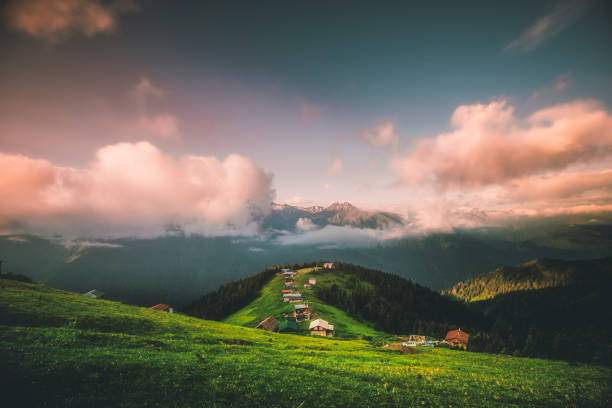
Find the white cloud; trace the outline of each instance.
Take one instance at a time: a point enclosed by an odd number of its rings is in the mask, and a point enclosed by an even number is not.
[[[313,223],[311,219],[300,217],[296,223],[296,226],[297,230],[302,231],[311,231],[317,228],[317,226]]]

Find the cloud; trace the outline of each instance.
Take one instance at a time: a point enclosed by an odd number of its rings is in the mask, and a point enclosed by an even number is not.
[[[532,94],[532,99],[536,99],[540,97],[545,95],[563,91],[569,87],[572,80],[572,73],[568,72],[557,76],[552,82],[552,83],[545,87],[537,90]]]
[[[128,131],[138,131],[159,136],[165,139],[176,139],[179,135],[179,118],[173,114],[165,113],[151,114],[150,111],[166,96],[166,91],[153,83],[148,77],[142,77],[136,85],[129,90],[129,96],[137,105],[141,113],[140,117],[136,121],[128,127]]]
[[[308,231],[302,233],[282,235],[276,238],[277,243],[284,245],[319,245],[332,244],[336,247],[354,247],[374,245],[379,242],[386,239],[391,238],[387,231],[371,229],[361,229],[343,226],[338,226],[328,225],[320,229]]]
[[[444,188],[474,188],[503,183],[518,178],[566,169],[572,165],[597,164],[612,154],[612,116],[593,100],[579,100],[538,110],[523,121],[514,115],[514,108],[502,99],[485,105],[481,104],[459,106],[452,115],[451,122],[453,130],[439,135],[433,139],[421,139],[407,155],[393,159],[392,165],[399,175],[399,183],[417,185],[432,183]]]
[[[296,229],[299,231],[311,231],[317,229],[317,226],[313,223],[311,219],[300,217],[296,223]]]
[[[119,14],[137,9],[134,1],[117,0],[109,4],[96,0],[15,0],[8,4],[6,11],[9,24],[15,29],[26,33],[31,36],[51,41],[56,41],[65,37],[72,33],[79,33],[91,37],[99,33],[107,33],[115,30]]]
[[[163,234],[168,225],[181,225],[185,231],[211,235],[250,232],[256,232],[259,220],[268,213],[274,194],[271,185],[272,178],[248,159],[239,155],[230,155],[223,160],[205,156],[184,156],[177,159],[164,153],[148,142],[114,144],[99,149],[88,167],[80,169],[58,166],[48,161],[17,155],[0,154],[0,166],[3,170],[0,186],[3,198],[0,202],[0,229],[18,229],[22,232],[59,232],[81,236],[143,236]]]
[[[396,151],[398,145],[399,137],[396,131],[394,122],[389,120],[374,124],[363,130],[361,136],[366,141],[374,148],[389,148]]]
[[[526,52],[534,50],[545,41],[557,35],[572,25],[583,15],[590,5],[591,1],[587,0],[560,0],[549,13],[541,17],[531,26],[517,38],[510,42],[504,49],[504,51],[514,51],[516,50]]]
[[[141,77],[136,85],[130,89],[130,96],[140,107],[144,109],[149,102],[161,100],[165,95],[165,91],[161,88],[153,84],[149,78],[145,77]]]
[[[141,116],[138,121],[138,127],[142,130],[146,132],[152,133],[166,139],[175,139],[179,134],[179,127],[178,118],[173,115],[167,114],[163,114],[152,117]]]

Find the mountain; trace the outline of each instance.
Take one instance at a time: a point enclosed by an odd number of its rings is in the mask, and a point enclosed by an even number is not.
[[[346,338],[365,337],[379,337],[385,334],[406,333],[443,337],[449,329],[460,327],[470,331],[474,328],[483,329],[487,323],[482,315],[471,310],[463,304],[448,299],[433,291],[398,276],[349,264],[336,262],[333,269],[323,269],[321,261],[298,265],[286,265],[269,268],[253,276],[226,284],[182,309],[192,316],[222,320],[230,323],[253,327],[267,317],[271,315],[280,320],[282,315],[292,311],[292,305],[282,302],[281,293],[284,277],[275,275],[283,266],[298,270],[294,280],[299,292],[303,294],[316,316],[334,323],[338,336]],[[302,289],[310,277],[318,281],[312,289]],[[307,322],[301,325],[306,327]]]
[[[401,226],[404,222],[401,216],[387,212],[362,210],[347,202],[341,203],[337,202],[325,207],[316,206],[310,207],[299,207],[286,204],[273,204],[271,213],[263,220],[263,227],[266,229],[272,229],[282,231],[295,231],[303,228],[305,222],[309,222],[308,226],[319,228],[329,225],[342,226],[349,226],[357,228],[383,229],[395,226]]]
[[[536,290],[540,289],[573,286],[597,286],[612,279],[612,257],[596,260],[589,260],[569,261],[546,259],[537,259],[520,265],[502,267],[483,275],[458,283],[451,288],[442,291],[443,294],[450,295],[468,302],[490,299],[502,294],[520,291]]]
[[[256,407],[368,406],[391,407],[403,406],[572,407],[609,407],[609,385],[612,378],[612,369],[607,367],[473,353],[435,348],[422,348],[413,354],[405,354],[361,340],[347,340],[275,333],[142,308],[102,299],[93,299],[45,286],[0,279],[0,392],[5,406],[42,407],[211,407],[215,406]]]

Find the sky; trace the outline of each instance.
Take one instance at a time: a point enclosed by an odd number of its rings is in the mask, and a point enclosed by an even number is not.
[[[0,232],[70,229],[83,234],[163,230],[165,224],[189,225],[192,231],[211,234],[226,233],[228,226],[252,233],[272,201],[305,206],[347,201],[365,208],[390,210],[419,219],[423,227],[451,226],[465,214],[548,216],[562,214],[609,212],[612,208],[612,8],[608,1],[544,1],[386,2],[376,6],[369,2],[187,2],[132,0],[12,0],[0,2],[0,195]]]

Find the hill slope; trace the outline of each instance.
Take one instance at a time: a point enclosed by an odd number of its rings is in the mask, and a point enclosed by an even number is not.
[[[483,275],[458,283],[449,289],[443,290],[443,294],[451,295],[468,302],[490,299],[502,294],[520,291],[572,286],[596,286],[612,279],[612,257],[598,260],[564,261],[562,260],[538,259],[520,265],[502,267]]]
[[[484,275],[458,284],[443,292],[469,302],[470,307],[483,313],[495,322],[491,330],[485,336],[475,336],[469,341],[473,350],[510,353],[514,351],[523,355],[612,363],[612,329],[608,323],[612,320],[612,310],[609,305],[609,289],[612,284],[612,257],[598,260],[572,261],[554,260],[537,260],[520,265],[500,268]]]
[[[413,406],[514,407],[548,406],[609,407],[612,370],[604,367],[470,353],[440,349],[422,350],[416,354],[399,354],[358,341],[344,341],[277,334],[126,305],[116,302],[94,299],[40,285],[0,280],[0,391],[9,406],[103,407],[114,406],[131,407],[268,406],[273,407],[370,406],[374,400],[379,407]]]
[[[482,315],[471,310],[461,303],[450,300],[429,289],[397,276],[345,263],[336,263],[333,270],[315,267],[321,263],[311,263],[311,267],[299,269],[294,279],[298,291],[303,294],[314,313],[313,319],[320,317],[335,325],[336,333],[342,337],[378,337],[388,333],[418,333],[442,338],[449,329],[460,327],[469,330],[483,327],[487,323]],[[274,268],[270,268],[258,274],[220,287],[218,291],[212,292],[185,308],[185,312],[198,317],[222,319],[230,323],[253,327],[270,315],[280,320],[284,314],[290,313],[294,306],[283,302],[281,292],[284,287],[284,277],[273,276]],[[317,278],[317,284],[311,289],[304,289],[303,285],[308,282],[308,278]],[[253,299],[248,305],[242,301],[249,297]],[[307,328],[308,322],[303,322],[300,327]],[[244,291],[249,291],[249,296],[242,295]],[[226,314],[220,313],[219,309],[224,309]],[[262,285],[258,289],[254,282]]]

